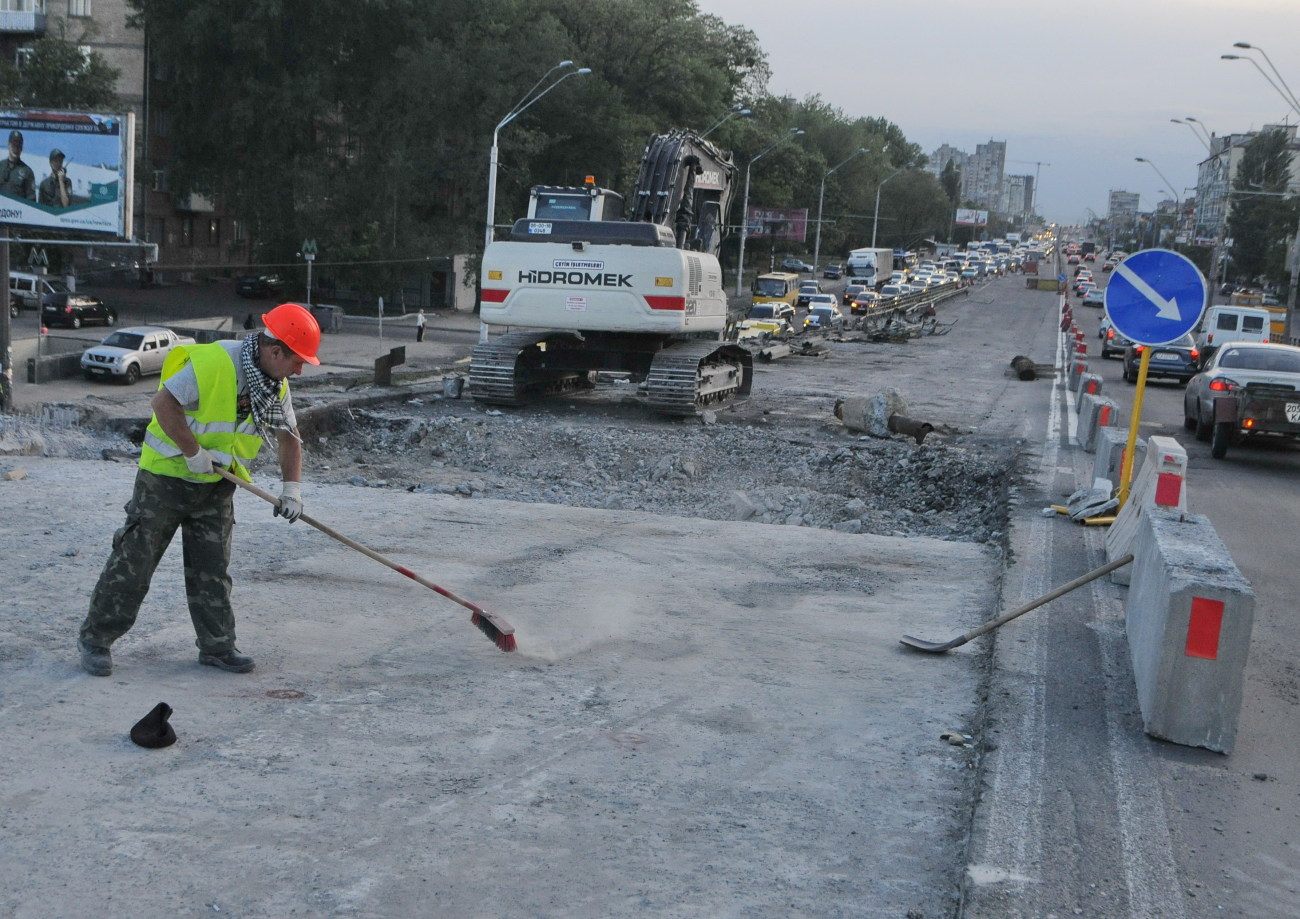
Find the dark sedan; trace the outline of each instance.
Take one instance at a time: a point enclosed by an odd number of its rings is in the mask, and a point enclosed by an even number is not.
[[[62,294],[50,302],[46,302],[41,311],[41,323],[48,328],[56,326],[77,329],[90,324],[115,325],[117,321],[117,314],[115,310],[107,306],[100,298],[83,294]]]
[[[1199,352],[1191,335],[1186,333],[1182,338],[1166,344],[1147,346],[1130,342],[1125,349],[1123,377],[1127,383],[1137,383],[1143,349],[1149,346],[1153,349],[1147,372],[1147,378],[1175,378],[1183,386],[1199,372]]]
[[[265,298],[279,295],[284,290],[284,281],[280,276],[272,274],[253,276],[243,276],[238,279],[236,287],[236,293],[241,296],[249,298]]]

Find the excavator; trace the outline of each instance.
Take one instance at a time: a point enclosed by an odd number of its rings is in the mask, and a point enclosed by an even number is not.
[[[652,411],[686,417],[739,399],[750,392],[753,373],[752,353],[734,342],[737,315],[729,313],[718,256],[736,169],[729,155],[691,131],[677,130],[648,139],[630,201],[589,179],[587,186],[535,186],[531,190],[527,217],[516,220],[508,237],[487,245],[481,275],[481,320],[505,332],[480,343],[472,353],[469,386],[472,397],[487,404],[517,406],[546,396],[590,387],[597,372],[625,373],[638,385]]]

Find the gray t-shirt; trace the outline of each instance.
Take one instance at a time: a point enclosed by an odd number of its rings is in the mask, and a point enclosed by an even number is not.
[[[188,363],[163,383],[165,387],[187,411],[197,410],[199,402],[199,389],[196,374],[192,363]],[[235,367],[239,396],[247,395],[247,384],[246,375],[239,359],[239,352],[243,344],[242,340],[222,340],[218,342],[230,355]],[[286,391],[284,402],[285,419],[290,427],[296,429],[296,420],[290,391]]]

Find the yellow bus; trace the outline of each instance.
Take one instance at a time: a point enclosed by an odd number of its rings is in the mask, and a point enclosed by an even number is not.
[[[797,303],[798,288],[801,278],[799,274],[782,272],[773,272],[759,275],[754,281],[752,303],[756,304],[781,301],[795,307]]]

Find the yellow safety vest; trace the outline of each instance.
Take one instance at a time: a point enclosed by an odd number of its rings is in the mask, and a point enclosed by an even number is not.
[[[188,427],[200,445],[211,453],[218,465],[228,468],[241,478],[251,482],[251,477],[244,465],[256,457],[264,441],[250,413],[239,419],[236,368],[232,357],[221,344],[214,343],[173,348],[165,360],[160,385],[189,363],[193,365],[199,389],[198,409],[185,412]],[[218,474],[197,475],[188,470],[183,453],[163,430],[155,415],[147,427],[142,447],[140,467],[154,473],[193,481],[212,482],[222,480]],[[281,398],[288,389],[287,381],[281,381]]]

